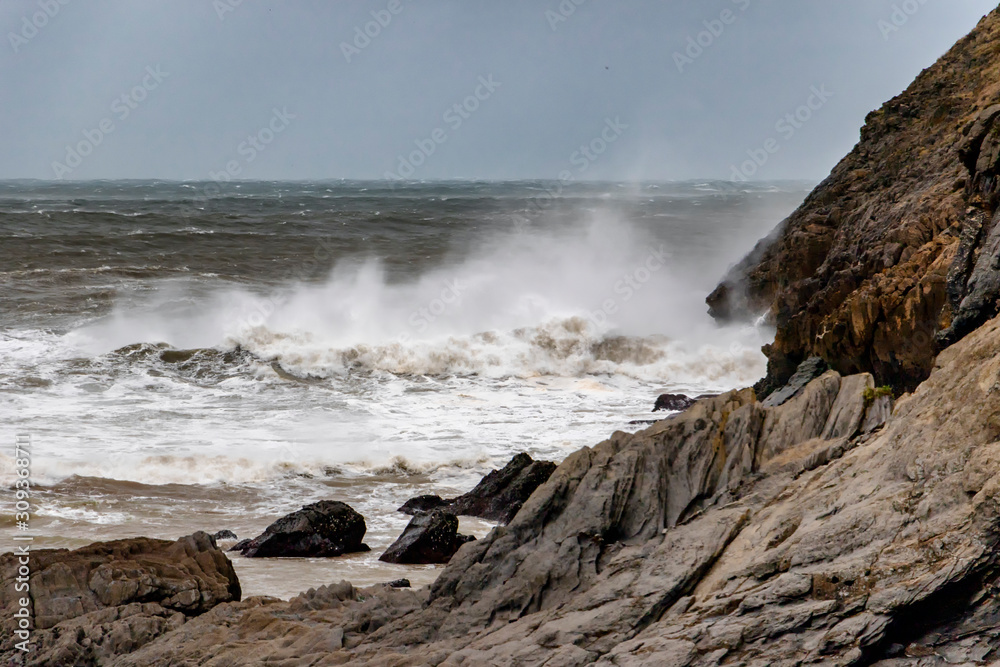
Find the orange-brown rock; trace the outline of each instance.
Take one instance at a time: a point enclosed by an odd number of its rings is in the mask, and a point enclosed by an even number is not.
[[[926,377],[941,346],[952,343],[995,315],[1000,283],[992,261],[1000,247],[987,245],[997,205],[1000,150],[1000,19],[995,11],[935,64],[920,74],[906,91],[867,116],[859,142],[794,213],[729,273],[708,299],[712,316],[723,319],[769,314],[778,329],[774,343],[764,349],[769,359],[768,379],[757,387],[766,393],[782,384],[803,359],[817,354],[840,373],[871,372],[877,381],[910,390]]]

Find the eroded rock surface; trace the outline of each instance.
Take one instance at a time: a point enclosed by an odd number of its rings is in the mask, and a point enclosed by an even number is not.
[[[99,665],[116,654],[130,653],[160,635],[181,626],[188,618],[205,612],[221,603],[241,600],[240,584],[230,561],[206,533],[201,532],[173,541],[138,538],[96,543],[77,550],[46,549],[29,552],[29,592],[17,591],[18,555],[11,553],[0,555],[0,612],[3,634],[0,643],[0,656],[5,661],[21,654],[12,647],[20,639],[13,635],[20,598],[28,596],[30,603],[33,651],[24,656],[28,665]]]
[[[1000,57],[995,50],[1000,37],[1000,14],[994,11],[905,91],[868,116],[858,144],[790,217],[733,269],[708,299],[711,313],[718,318],[755,318],[767,312],[778,329],[774,343],[764,348],[769,360],[768,378],[758,386],[761,397],[782,385],[804,358],[818,355],[841,374],[873,373],[877,385],[888,384],[907,392],[928,376],[941,345],[952,344],[994,315],[1000,290],[996,217],[1000,188]]]

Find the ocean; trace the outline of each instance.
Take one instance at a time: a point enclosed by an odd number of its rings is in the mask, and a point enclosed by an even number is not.
[[[361,585],[408,577],[415,585],[432,582],[439,567],[389,565],[376,560],[410,519],[394,510],[412,495],[463,493],[518,452],[556,462],[646,418],[660,392],[705,393],[746,386],[764,374],[765,360],[759,349],[774,333],[764,324],[723,327],[709,319],[703,299],[727,269],[804,199],[812,183],[484,183],[290,182],[184,183],[136,180],[76,182],[0,181],[0,407],[10,446],[0,453],[0,474],[6,487],[14,484],[14,434],[31,434],[34,547],[78,547],[92,542],[140,535],[172,539],[199,530],[229,530],[250,538],[283,514],[320,499],[344,500],[366,517],[371,552],[330,559],[247,559],[233,555],[245,593],[288,597],[310,587],[346,579]],[[483,536],[492,525],[463,517],[461,531]],[[0,522],[12,529],[10,512]]]

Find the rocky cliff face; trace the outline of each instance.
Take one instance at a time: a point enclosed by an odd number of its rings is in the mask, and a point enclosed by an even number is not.
[[[971,331],[995,314],[1000,290],[1000,232],[996,215],[1000,190],[996,176],[1000,173],[1000,50],[1000,13],[994,11],[904,92],[868,116],[858,144],[790,217],[736,266],[708,299],[711,314],[720,319],[756,316],[768,311],[777,327],[776,340],[765,350],[769,359],[768,381],[757,388],[768,391],[783,383],[802,359],[817,355],[841,373],[872,372],[878,382],[910,390],[927,376],[940,349]]]

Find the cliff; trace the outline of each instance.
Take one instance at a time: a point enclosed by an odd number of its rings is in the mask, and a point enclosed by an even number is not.
[[[716,319],[746,318],[767,312],[778,329],[774,343],[764,349],[769,359],[768,379],[757,388],[769,392],[788,378],[798,363],[810,356],[819,356],[841,373],[873,372],[877,382],[909,390],[927,377],[937,353],[996,314],[1000,283],[997,272],[998,234],[996,216],[1000,162],[1000,84],[1000,14],[995,10],[904,92],[867,117],[859,143],[790,217],[730,272],[707,300]]]

